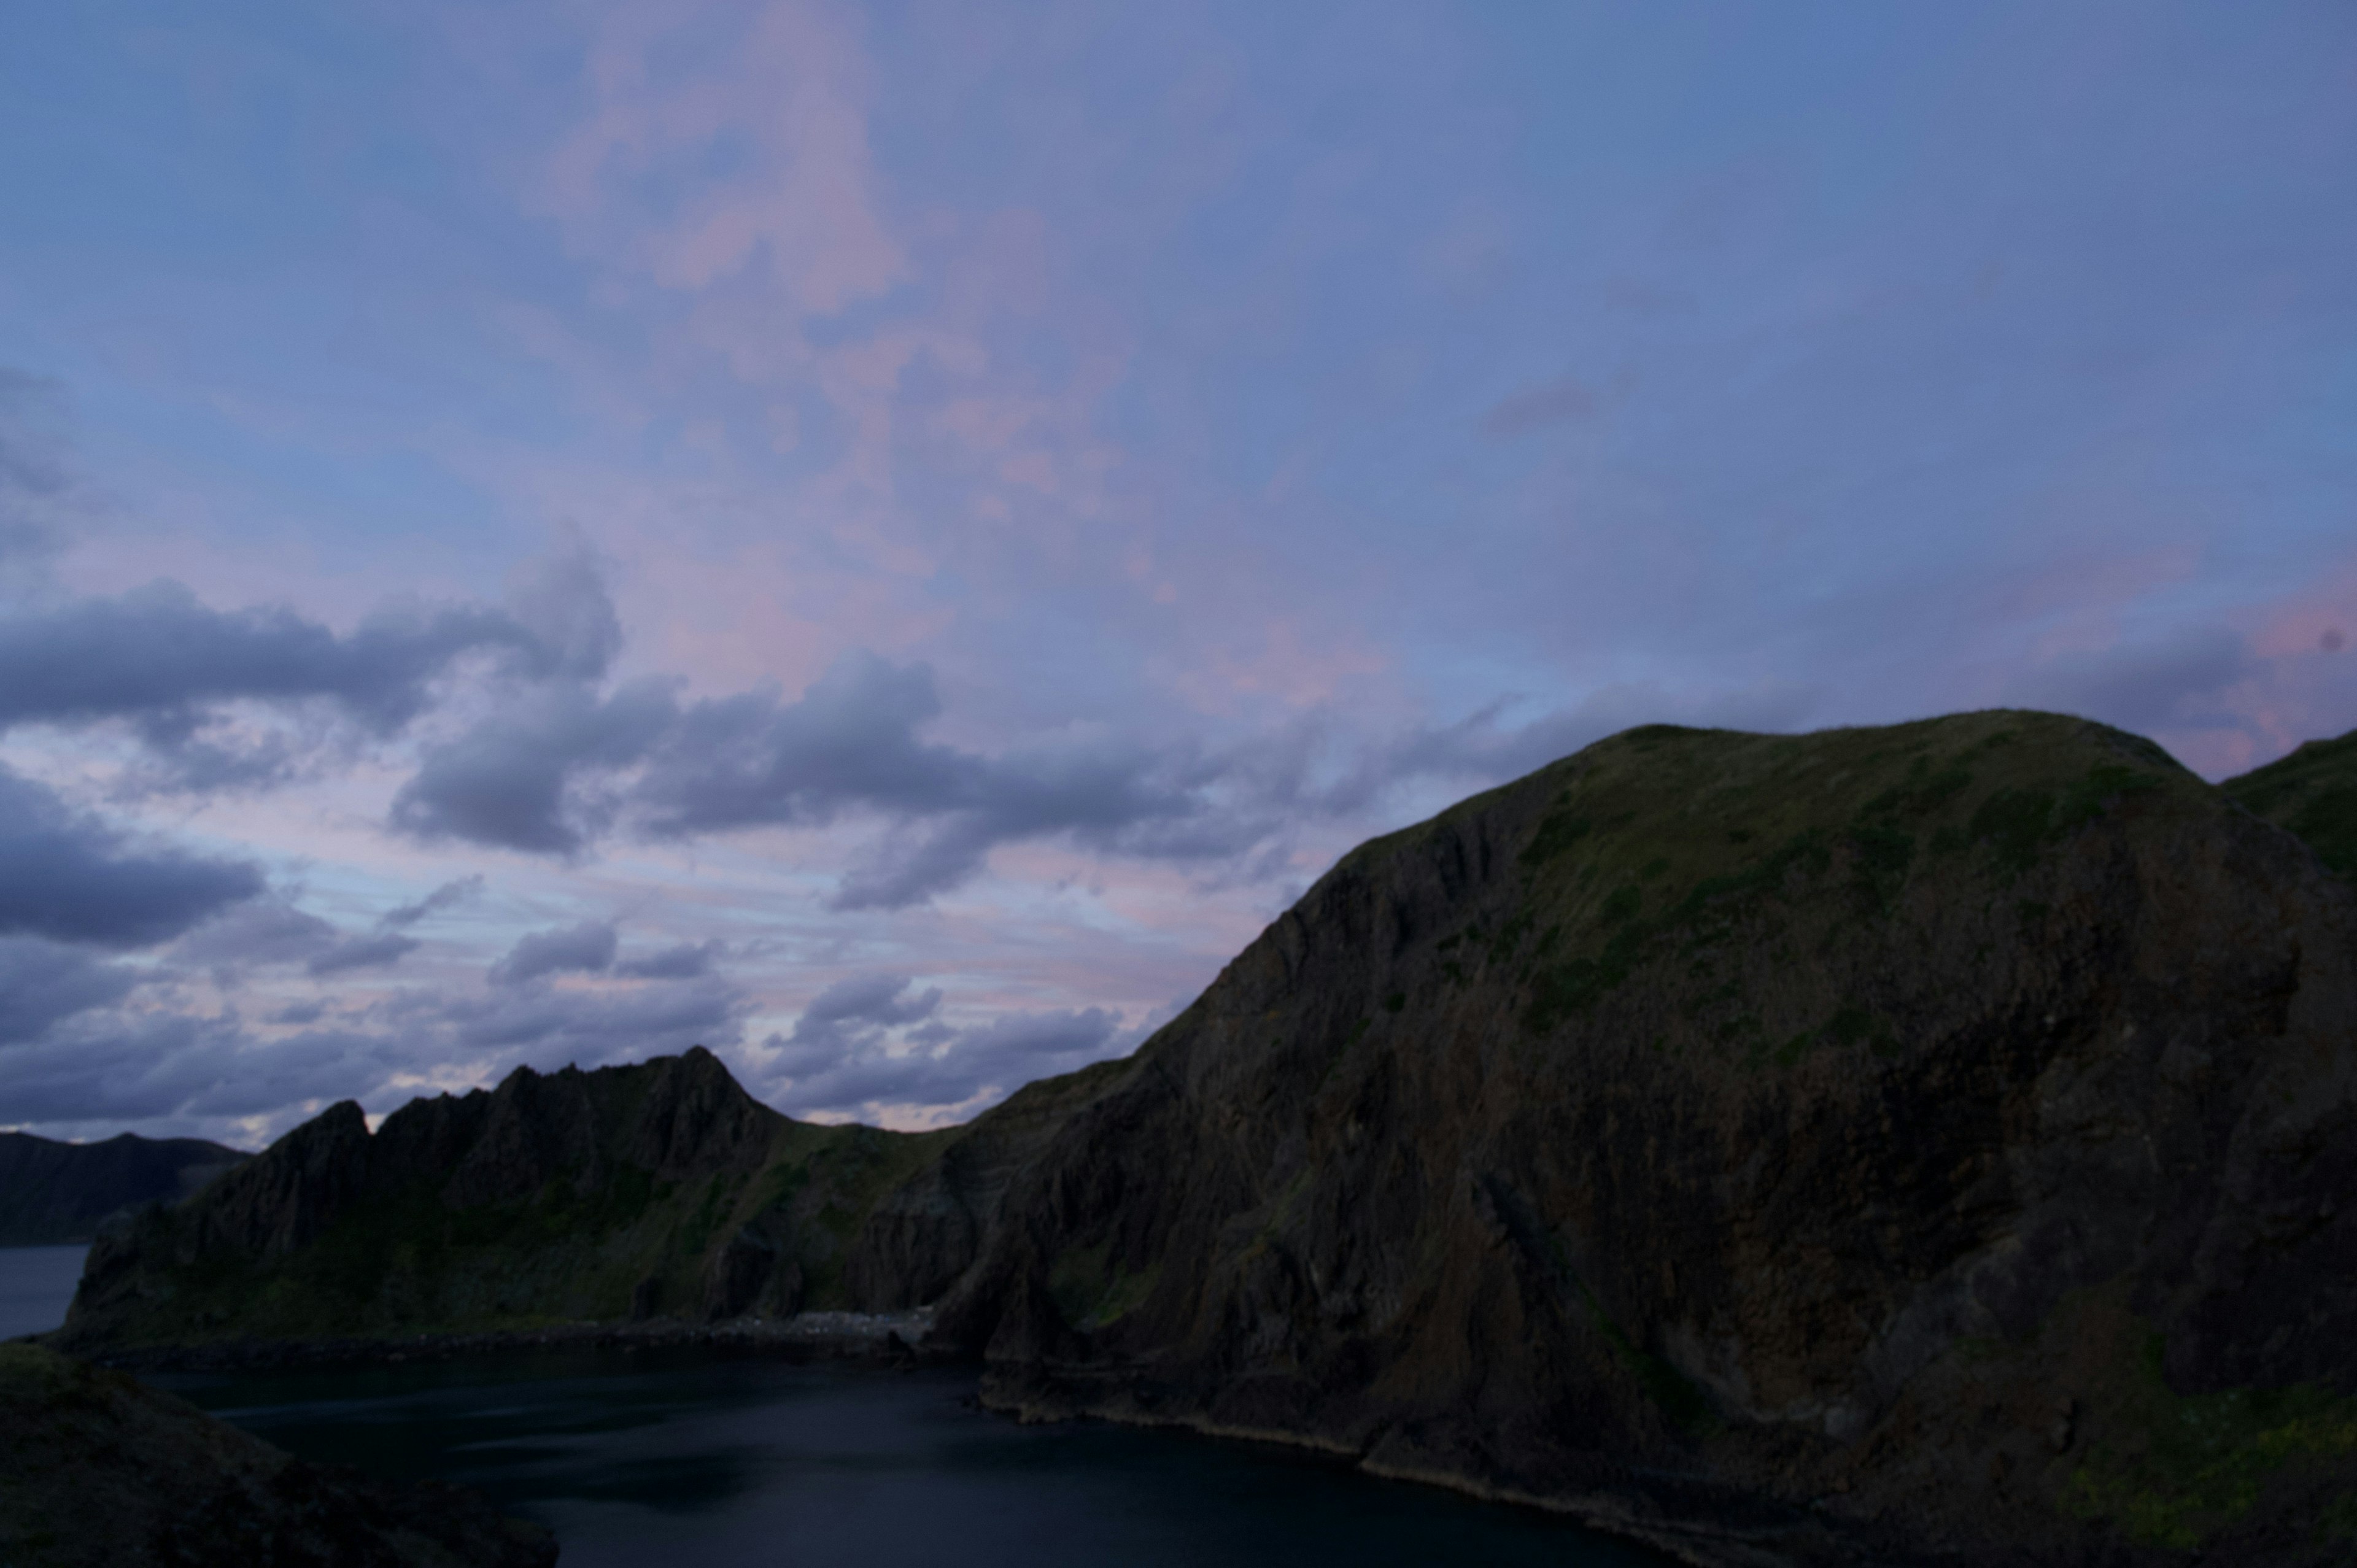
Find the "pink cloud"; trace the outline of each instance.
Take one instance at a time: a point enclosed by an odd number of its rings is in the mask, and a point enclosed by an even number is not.
[[[600,17],[589,59],[592,113],[550,160],[548,183],[536,198],[583,251],[617,250],[624,265],[668,288],[701,291],[761,264],[778,291],[802,316],[827,316],[887,291],[907,274],[907,259],[880,215],[866,127],[869,69],[852,26],[830,7],[786,0],[755,5],[673,4],[617,5]],[[693,53],[692,71],[669,69],[670,58]],[[687,188],[666,204],[660,195],[677,185]],[[728,173],[704,172],[719,161]]]

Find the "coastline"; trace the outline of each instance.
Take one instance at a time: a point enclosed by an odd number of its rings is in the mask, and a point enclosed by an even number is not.
[[[867,1361],[887,1366],[942,1365],[960,1359],[922,1348],[932,1317],[929,1308],[898,1313],[813,1312],[778,1319],[749,1318],[702,1324],[673,1320],[564,1323],[528,1328],[289,1339],[232,1339],[67,1351],[96,1365],[128,1372],[236,1371],[447,1360],[544,1349],[639,1349],[695,1346],[775,1356],[792,1360],[834,1359]],[[51,1335],[25,1337],[59,1349]]]

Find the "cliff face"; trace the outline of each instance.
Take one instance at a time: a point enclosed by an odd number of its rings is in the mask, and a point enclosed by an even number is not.
[[[16,1133],[0,1133],[0,1246],[46,1245],[91,1240],[109,1217],[149,1203],[177,1201],[249,1157],[239,1151],[199,1139],[151,1140],[126,1133],[95,1144],[70,1144]]]
[[[22,1568],[546,1568],[558,1555],[545,1530],[497,1516],[480,1496],[447,1486],[396,1487],[344,1469],[308,1465],[168,1395],[30,1345],[0,1345],[0,1561]]]
[[[1351,854],[1050,1134],[1007,1184],[998,1223],[940,1310],[936,1337],[988,1357],[992,1398],[1039,1412],[1089,1411],[1307,1440],[1361,1455],[1372,1468],[1555,1501],[1710,1561],[1902,1560],[1953,1550],[1989,1561],[2162,1561],[2198,1544],[2222,1561],[2341,1561],[2357,1537],[2357,898],[2309,850],[2129,736],[2053,715],[2004,713],[1797,737],[1636,730]]]
[[[851,1240],[878,1193],[904,1178],[941,1139],[797,1123],[751,1101],[707,1051],[634,1066],[542,1075],[520,1069],[493,1091],[412,1101],[371,1134],[356,1104],[335,1105],[179,1207],[148,1211],[95,1244],[59,1343],[108,1349],[233,1336],[277,1338],[530,1326],[554,1321],[658,1316],[722,1316],[851,1305],[845,1271]]]

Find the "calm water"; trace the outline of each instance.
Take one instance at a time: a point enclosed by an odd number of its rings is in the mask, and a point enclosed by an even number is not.
[[[0,1339],[50,1330],[62,1325],[89,1248],[84,1243],[66,1246],[0,1249]]]
[[[1220,1565],[1228,1568],[1329,1562],[1655,1568],[1666,1560],[1542,1514],[1479,1503],[1435,1489],[1383,1482],[1295,1451],[1087,1423],[1027,1427],[969,1407],[970,1375],[848,1370],[692,1352],[559,1354],[500,1362],[253,1377],[158,1379],[199,1403],[296,1453],[393,1475],[458,1480],[554,1529],[566,1568],[750,1568],[813,1561],[851,1568],[956,1563],[960,1568]]]
[[[771,1568],[792,1562],[861,1568],[955,1563],[959,1568],[1071,1568],[1285,1565],[1345,1560],[1361,1568],[1438,1563],[1563,1568],[1660,1568],[1667,1560],[1549,1517],[1371,1477],[1296,1451],[1087,1423],[1027,1428],[970,1407],[970,1375],[804,1367],[705,1351],[590,1352],[327,1372],[152,1380],[302,1455],[402,1477],[436,1477],[468,1484],[556,1531],[565,1568]],[[0,1249],[0,1337],[56,1326],[64,1317],[85,1248]]]

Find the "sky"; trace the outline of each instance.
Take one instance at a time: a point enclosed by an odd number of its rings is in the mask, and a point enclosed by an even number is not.
[[[381,1116],[414,1096],[709,1046],[757,1095],[793,1115],[920,1128],[965,1120],[1027,1080],[1135,1048],[1350,846],[1638,722],[1798,731],[2007,704],[2073,711],[2149,735],[2214,779],[2357,723],[2357,8],[2322,4],[1013,4],[362,0],[339,5],[21,6],[0,54],[0,1124],[61,1137],[196,1133],[254,1147],[339,1098]]]

